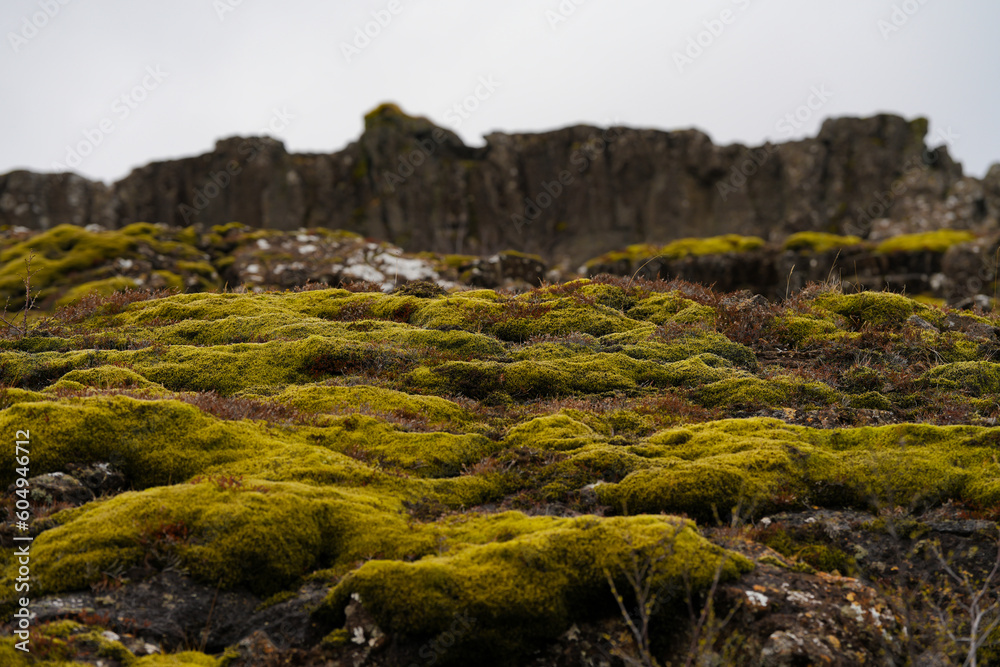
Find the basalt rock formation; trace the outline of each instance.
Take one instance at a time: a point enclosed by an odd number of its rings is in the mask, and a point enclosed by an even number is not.
[[[926,119],[906,120],[894,115],[826,120],[817,138],[760,147],[717,146],[700,130],[671,131],[576,126],[538,134],[489,134],[483,147],[468,147],[454,134],[387,104],[368,114],[361,138],[333,154],[291,154],[279,141],[262,137],[222,139],[210,154],[148,164],[108,187],[71,174],[37,174],[19,171],[0,176],[0,223],[43,230],[64,223],[118,228],[138,221],[213,225],[239,221],[250,226],[290,231],[304,227],[345,229],[394,243],[409,251],[487,255],[509,249],[538,254],[550,263],[571,268],[611,248],[646,242],[663,243],[681,237],[734,233],[759,236],[775,242],[798,230],[845,233],[878,240],[897,233],[950,228],[981,230],[995,228],[1000,214],[1000,164],[982,180],[966,177],[944,148],[928,149]]]

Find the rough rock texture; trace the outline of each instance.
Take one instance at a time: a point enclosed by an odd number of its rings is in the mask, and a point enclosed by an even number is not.
[[[0,175],[0,224],[22,225],[31,229],[44,230],[65,223],[80,225],[95,223],[107,226],[117,226],[119,219],[114,207],[115,195],[113,188],[99,182],[90,181],[75,174],[40,174],[22,170]]]
[[[394,243],[409,251],[488,255],[508,248],[538,254],[551,263],[572,267],[611,248],[642,242],[665,242],[675,238],[727,233],[753,234],[774,240],[800,230],[837,231],[878,238],[905,230],[996,227],[1000,205],[1000,167],[995,166],[983,181],[966,177],[944,148],[928,151],[924,141],[928,122],[889,115],[827,120],[816,138],[755,148],[714,145],[704,132],[575,126],[540,134],[489,134],[483,148],[466,147],[457,136],[424,119],[407,116],[393,105],[383,105],[366,116],[366,129],[358,141],[333,154],[289,154],[280,142],[267,138],[231,138],[218,142],[213,152],[196,157],[149,164],[109,187],[68,174],[44,175],[16,172],[0,177],[0,223],[42,229],[62,223],[122,226],[135,221],[219,224],[237,220],[251,226],[288,230],[316,226],[345,229]]]

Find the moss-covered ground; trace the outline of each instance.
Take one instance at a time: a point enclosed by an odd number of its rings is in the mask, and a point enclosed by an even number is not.
[[[696,592],[750,572],[753,562],[706,539],[699,528],[801,508],[926,510],[949,503],[982,509],[1000,507],[999,427],[1000,359],[996,314],[951,312],[890,293],[843,294],[817,285],[777,305],[746,294],[718,294],[697,285],[600,277],[510,294],[485,289],[419,297],[420,289],[391,294],[330,289],[285,292],[110,296],[74,302],[24,336],[10,330],[0,343],[0,433],[30,430],[30,476],[108,462],[126,477],[128,491],[51,514],[34,524],[32,596],[100,587],[111,571],[180,569],[218,590],[247,590],[262,598],[295,590],[305,581],[324,582],[331,590],[314,614],[317,623],[340,629],[348,602],[358,598],[384,631],[419,643],[447,631],[462,613],[477,620],[446,658],[456,663],[485,652],[517,659],[581,621],[618,613],[608,580],[626,585],[623,566],[636,557],[658,564],[649,579],[657,587],[683,583]],[[760,541],[814,569],[852,572],[853,560],[834,549],[811,549],[777,530]],[[58,665],[68,642],[106,644],[85,625],[45,629],[38,637]],[[125,665],[216,665],[216,657],[192,653],[168,658],[121,658]],[[17,481],[14,448],[0,453],[0,489]],[[0,590],[10,594],[18,566],[7,548],[0,563]],[[3,664],[29,664],[13,648],[13,639],[2,639]],[[24,252],[13,247],[0,260],[15,262]],[[96,651],[129,651],[101,644]]]

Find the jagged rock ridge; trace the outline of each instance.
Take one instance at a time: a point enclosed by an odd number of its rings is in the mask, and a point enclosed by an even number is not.
[[[540,134],[489,134],[483,148],[468,147],[454,134],[387,104],[368,114],[361,139],[333,154],[291,154],[280,142],[264,137],[219,140],[213,152],[196,157],[150,163],[110,186],[69,174],[37,174],[18,170],[0,177],[0,223],[42,230],[63,223],[117,227],[139,221],[210,225],[238,221],[256,227],[292,230],[302,227],[340,228],[389,241],[411,251],[484,254],[510,249],[539,254],[550,262],[572,267],[613,247],[724,233],[750,234],[776,241],[795,231],[826,231],[878,238],[897,232],[950,228],[994,229],[1000,216],[1000,164],[982,180],[966,177],[944,147],[928,151],[926,119],[906,120],[894,115],[826,120],[817,138],[755,148],[716,145],[698,130],[667,131],[575,126]]]

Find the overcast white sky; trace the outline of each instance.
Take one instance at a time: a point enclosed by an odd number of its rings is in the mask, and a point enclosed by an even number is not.
[[[970,174],[981,176],[991,163],[1000,161],[1000,3],[995,0],[0,0],[0,173],[19,168],[57,172],[56,163],[77,165],[74,171],[89,177],[111,181],[148,162],[209,152],[218,138],[260,133],[268,124],[291,151],[332,153],[358,137],[363,114],[385,100],[454,129],[468,144],[482,144],[482,136],[490,131],[543,131],[578,123],[706,131],[716,143],[759,143],[814,134],[825,117],[889,112],[931,118],[931,135],[950,136],[949,149]],[[356,36],[369,24],[367,44]],[[800,120],[781,122],[798,110]],[[453,108],[464,103],[464,119]]]

